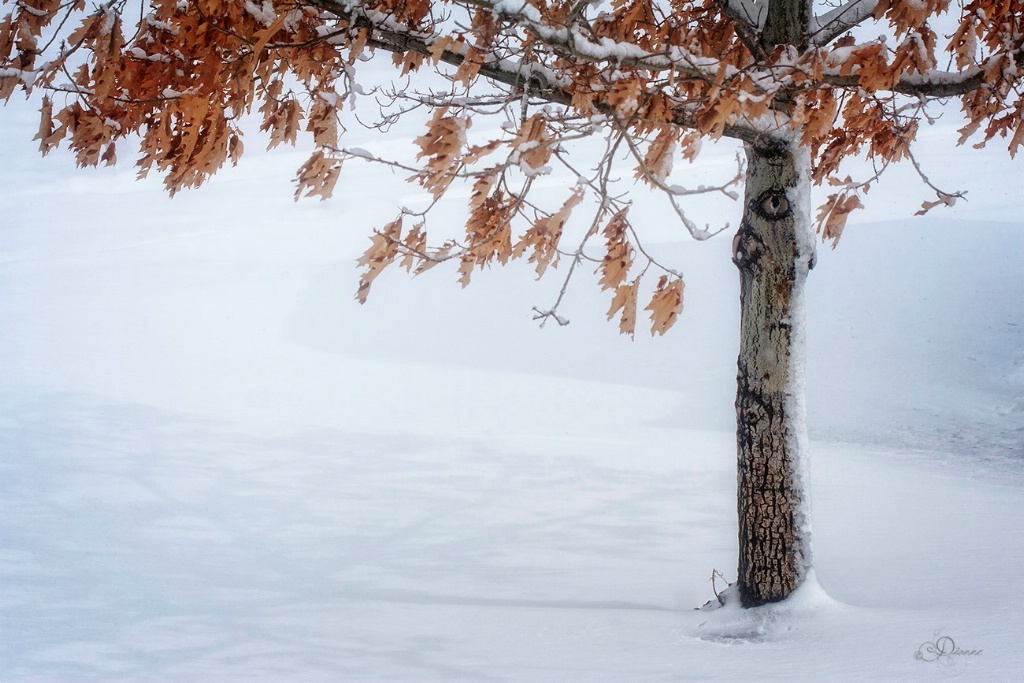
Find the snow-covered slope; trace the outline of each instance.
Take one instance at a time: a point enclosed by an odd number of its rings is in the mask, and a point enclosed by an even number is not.
[[[692,610],[713,596],[712,569],[733,577],[735,558],[732,416],[737,303],[727,235],[705,244],[667,240],[655,247],[688,275],[686,317],[667,338],[624,340],[602,319],[607,302],[582,280],[567,301],[568,328],[537,330],[530,307],[550,303],[559,282],[534,283],[528,268],[482,273],[465,292],[440,268],[412,282],[399,272],[380,277],[367,307],[354,304],[355,263],[370,226],[390,217],[395,197],[382,177],[356,171],[336,201],[292,204],[286,180],[299,161],[291,152],[254,158],[201,191],[166,200],[156,182],[134,183],[129,169],[73,174],[66,159],[39,161],[31,153],[29,121],[14,117],[3,145],[0,252],[0,680],[810,680],[1016,679],[1023,667],[1024,596],[1015,578],[1024,565],[1024,288],[1024,231],[1012,203],[1021,172],[992,154],[980,158],[923,150],[937,172],[967,176],[979,202],[934,219],[890,220],[914,209],[902,181],[847,233],[835,253],[824,248],[809,284],[809,399],[818,581],[786,607],[742,612]],[[920,661],[942,636],[977,654]]]

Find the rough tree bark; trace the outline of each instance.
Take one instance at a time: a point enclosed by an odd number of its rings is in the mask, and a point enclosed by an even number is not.
[[[806,511],[806,434],[803,392],[804,325],[803,288],[806,276],[814,262],[814,241],[810,226],[808,162],[807,151],[783,141],[758,140],[746,146],[747,170],[743,220],[734,240],[734,261],[739,270],[741,287],[741,338],[738,366],[737,414],[739,551],[738,590],[742,604],[748,607],[782,600],[802,583],[811,565],[810,521]]]

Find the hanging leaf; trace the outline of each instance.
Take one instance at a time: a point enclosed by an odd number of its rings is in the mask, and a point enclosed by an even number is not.
[[[817,225],[817,230],[822,236],[822,241],[831,241],[833,249],[837,246],[850,213],[859,208],[864,208],[861,200],[855,194],[843,192],[829,195],[825,203],[820,207],[816,217]]]
[[[651,327],[652,336],[656,334],[663,335],[674,325],[683,308],[683,298],[684,282],[678,278],[671,278],[667,275],[662,275],[650,302],[645,310],[650,311]]]
[[[357,265],[364,269],[355,298],[362,304],[366,302],[372,283],[383,270],[394,261],[399,254],[399,245],[401,244],[402,218],[401,216],[373,234],[370,246],[358,260]]]
[[[598,282],[603,290],[613,288],[619,288],[626,279],[633,262],[633,247],[629,244],[627,232],[629,228],[627,217],[628,209],[618,212],[610,219],[603,232],[606,239],[606,253],[597,271],[602,275]]]
[[[622,284],[615,288],[615,292],[607,316],[608,320],[612,319],[620,311],[619,333],[629,335],[632,339],[635,333],[637,301],[640,278],[638,277],[632,283]]]
[[[513,249],[513,255],[519,258],[528,248],[533,250],[528,262],[536,264],[535,270],[538,278],[543,276],[548,266],[558,261],[558,245],[562,235],[563,229],[573,210],[580,202],[584,196],[583,189],[576,187],[558,211],[551,215],[542,217],[535,222],[532,227],[525,232],[520,240]]]

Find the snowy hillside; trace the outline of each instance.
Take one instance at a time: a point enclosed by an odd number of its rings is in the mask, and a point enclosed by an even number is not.
[[[809,282],[809,392],[817,585],[783,607],[706,613],[692,610],[713,596],[712,570],[735,577],[733,408],[738,302],[728,234],[701,245],[666,234],[655,247],[687,274],[687,298],[683,322],[665,338],[622,339],[604,319],[607,301],[582,280],[567,301],[568,327],[537,329],[530,307],[551,303],[559,281],[534,282],[527,267],[484,273],[464,292],[441,267],[412,282],[399,272],[381,276],[366,307],[351,300],[358,277],[354,263],[371,227],[391,218],[397,196],[387,175],[354,166],[332,202],[293,204],[288,182],[301,154],[254,155],[201,190],[168,201],[155,180],[137,184],[129,167],[76,173],[66,158],[36,159],[29,115],[15,110],[4,114],[0,257],[0,681],[676,680],[1015,680],[1023,669],[1024,593],[1015,577],[1024,569],[1024,232],[1017,206],[1023,171],[999,152],[948,151],[940,133],[924,140],[921,158],[939,185],[968,188],[971,203],[922,219],[909,218],[922,198],[911,177],[894,174],[887,194],[877,193],[834,252],[824,248]],[[943,637],[980,654],[914,659]],[[730,150],[710,150],[709,163],[731,159]]]

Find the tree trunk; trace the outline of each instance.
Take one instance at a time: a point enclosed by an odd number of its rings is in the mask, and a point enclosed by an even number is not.
[[[738,363],[737,417],[739,550],[738,589],[742,605],[749,607],[782,600],[803,582],[811,563],[810,525],[807,512],[806,437],[804,398],[804,329],[803,288],[807,273],[813,267],[815,243],[810,224],[808,151],[784,142],[761,140],[746,146],[747,161],[744,218],[734,240],[734,261],[741,275],[741,339]]]

